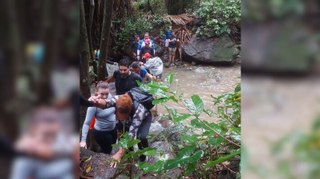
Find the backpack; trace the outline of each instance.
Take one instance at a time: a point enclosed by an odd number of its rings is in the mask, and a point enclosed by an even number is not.
[[[136,87],[129,90],[129,95],[132,97],[133,101],[137,102],[141,104],[148,110],[152,109],[154,105],[153,106],[152,102],[154,99],[152,95],[147,92],[144,91],[137,87]]]

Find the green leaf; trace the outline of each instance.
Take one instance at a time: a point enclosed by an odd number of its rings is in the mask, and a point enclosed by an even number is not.
[[[240,92],[241,91],[241,87],[240,83],[238,84],[237,85],[235,89],[235,92]]]
[[[196,152],[195,151],[194,155],[190,156],[190,157],[187,155],[183,155],[182,157],[171,160],[167,160],[169,161],[165,164],[164,169],[168,170],[185,165],[189,163],[194,163],[196,162],[203,156],[204,152],[205,151],[200,150]]]
[[[139,168],[143,170],[143,171],[147,173],[152,172],[157,172],[159,173],[162,169],[164,165],[165,161],[157,161],[157,162],[153,164],[145,163],[139,163]]]
[[[206,167],[209,168],[221,163],[230,159],[236,156],[236,155],[240,155],[241,151],[242,150],[239,150],[235,151],[227,155],[222,156],[217,159],[213,161],[208,161]]]
[[[191,136],[185,135],[184,135],[181,137],[182,141],[192,144],[194,144],[199,140],[198,137],[198,136],[200,136],[195,134]]]
[[[214,146],[221,145],[224,141],[224,139],[220,136],[218,136],[216,137],[213,136],[209,138],[208,143]]]
[[[194,105],[195,105],[196,111],[195,110],[196,115],[200,115],[203,111],[204,107],[203,101],[201,99],[198,95],[193,95],[191,98]]]
[[[170,84],[172,84],[173,80],[173,73],[170,73],[167,77],[165,81],[169,83]]]
[[[173,121],[176,122],[180,122],[190,117],[192,115],[188,114],[179,114],[175,116],[174,115]]]
[[[165,97],[164,98],[154,99],[152,102],[153,105],[161,104],[166,102],[171,98]]]

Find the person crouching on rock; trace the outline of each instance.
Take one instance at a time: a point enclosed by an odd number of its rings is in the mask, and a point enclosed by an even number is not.
[[[114,107],[103,109],[95,107],[89,107],[87,110],[86,118],[85,119],[82,130],[82,135],[81,139],[80,146],[86,148],[87,146],[86,141],[89,129],[90,124],[94,115],[96,118],[96,122],[95,120],[93,132],[94,138],[101,148],[103,153],[110,154],[112,150],[112,144],[115,144],[117,139],[116,121],[114,113],[115,113],[115,109]],[[109,93],[108,83],[106,82],[100,81],[97,85],[96,89],[98,94],[97,98],[104,100],[112,97]]]
[[[152,116],[149,110],[144,107],[143,105],[138,102],[133,100],[133,98],[129,93],[119,96],[114,96],[113,98],[105,100],[99,100],[94,103],[98,103],[102,106],[106,107],[110,107],[115,106],[116,108],[116,117],[119,122],[125,123],[125,131],[129,133],[130,138],[136,138],[140,140],[138,146],[140,150],[149,146],[148,144],[147,135],[148,135],[152,120]],[[121,160],[126,151],[121,147],[112,157],[116,162],[112,162],[110,167],[116,167],[117,163]],[[140,161],[146,161],[146,155],[140,155]],[[90,100],[96,100],[91,98]]]

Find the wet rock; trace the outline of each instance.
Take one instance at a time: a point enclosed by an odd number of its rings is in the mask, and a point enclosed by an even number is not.
[[[193,36],[188,44],[184,45],[183,48],[184,53],[183,54],[183,59],[187,61],[191,61],[193,62],[210,64],[220,62],[234,63],[237,56],[238,56],[239,52],[239,51],[236,46],[230,38],[226,36],[218,37],[220,38],[213,38],[201,39],[195,36]]]
[[[174,123],[172,121],[164,119],[160,119],[162,120],[159,120],[159,122],[163,128],[167,128],[174,125]]]
[[[312,49],[314,42],[305,28],[296,24],[275,22],[273,23],[269,23],[257,25],[253,25],[243,31],[242,32],[242,44],[246,50],[242,51],[241,58],[246,60],[241,61],[242,66],[240,67],[244,70],[249,70],[269,72],[284,72],[307,73],[312,69],[315,55],[317,51]],[[259,41],[259,43],[255,42]]]
[[[173,145],[174,150],[179,148],[177,146],[182,144],[181,135],[182,137],[182,127],[180,126],[171,126],[167,128],[166,128],[160,133],[156,136],[154,137],[152,141],[165,141]]]
[[[157,141],[151,144],[152,149],[153,148],[155,148],[157,149],[157,153],[156,155],[149,158],[148,162],[153,163],[155,163],[160,160],[164,160],[173,159],[175,155],[173,152],[171,144],[168,143],[163,141]]]
[[[80,161],[81,159],[80,168],[83,170],[82,175],[86,176],[90,176],[96,178],[102,178],[106,179],[110,178],[115,174],[116,170],[115,168],[110,168],[110,163],[112,160],[110,155],[108,155],[101,153],[96,153],[86,149],[82,148],[81,147],[80,154]]]
[[[149,131],[149,134],[152,135],[157,135],[163,131],[164,129],[161,124],[157,121],[156,121],[152,123],[151,124]]]
[[[199,67],[194,70],[196,73],[206,73],[207,72],[203,67]]]

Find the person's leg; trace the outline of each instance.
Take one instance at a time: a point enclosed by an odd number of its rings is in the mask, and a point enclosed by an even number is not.
[[[172,60],[171,63],[174,64],[175,60],[175,58],[176,48],[172,48],[172,58],[171,56]]]
[[[112,144],[114,144],[115,143],[117,138],[116,137],[116,130],[110,131],[99,131],[94,129],[94,136],[97,142],[100,146],[102,150],[103,153],[110,154],[112,150]]]
[[[138,143],[138,145],[139,149],[143,149],[148,147],[149,146],[147,138],[148,133],[149,135],[149,131],[151,124],[152,120],[152,116],[150,112],[143,121],[137,133],[137,139],[138,139],[142,142]],[[145,155],[141,155],[140,157],[140,161],[145,161],[146,157]]]

